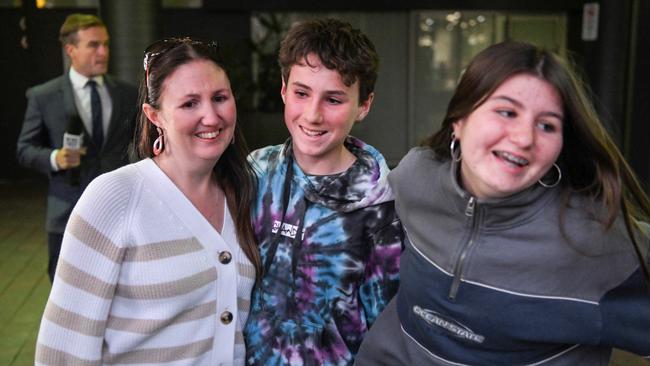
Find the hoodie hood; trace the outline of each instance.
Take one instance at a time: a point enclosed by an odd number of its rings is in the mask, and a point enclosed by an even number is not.
[[[357,159],[347,170],[339,174],[320,176],[306,175],[292,157],[288,159],[293,165],[294,174],[293,179],[295,184],[299,185],[304,191],[306,199],[310,201],[340,212],[348,212],[393,200],[393,195],[387,180],[389,169],[382,155],[373,147],[356,138],[348,136],[344,142],[345,146]],[[282,153],[284,155],[292,155],[291,143],[290,139],[285,143]]]

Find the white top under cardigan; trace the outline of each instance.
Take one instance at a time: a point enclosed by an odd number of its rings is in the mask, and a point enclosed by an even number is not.
[[[241,331],[248,315],[251,291],[256,271],[238,245],[234,224],[226,205],[222,234],[218,233],[152,160],[146,159],[98,177],[88,186],[72,213],[66,229],[55,279],[43,317],[37,343],[36,365],[72,364],[87,365],[122,364],[217,365],[244,365],[245,350]],[[226,264],[219,262],[219,254],[225,251],[232,253],[232,260]],[[225,311],[232,314],[232,322],[221,321]]]

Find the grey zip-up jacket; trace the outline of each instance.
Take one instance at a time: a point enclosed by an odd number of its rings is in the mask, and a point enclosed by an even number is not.
[[[356,364],[464,365],[607,365],[613,346],[645,356],[650,356],[650,295],[631,242],[620,219],[607,231],[592,213],[598,207],[589,198],[575,194],[563,213],[560,187],[549,189],[538,185],[507,198],[496,200],[482,200],[472,197],[458,185],[456,164],[436,162],[432,149],[416,148],[409,153],[388,177],[394,192],[397,211],[406,232],[406,248],[401,258],[401,285],[396,299],[379,318],[361,348]],[[639,234],[644,256],[648,262],[648,238]],[[399,334],[388,341],[378,341],[377,334]]]

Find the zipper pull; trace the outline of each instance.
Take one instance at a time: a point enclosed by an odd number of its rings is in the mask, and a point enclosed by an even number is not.
[[[471,196],[466,207],[465,211],[465,215],[471,217],[474,215],[474,210],[475,208],[476,198]]]

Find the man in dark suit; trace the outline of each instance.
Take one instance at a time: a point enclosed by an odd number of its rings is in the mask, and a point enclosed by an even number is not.
[[[28,104],[21,132],[17,144],[17,157],[20,164],[48,175],[50,180],[47,200],[46,229],[48,233],[48,273],[52,282],[61,246],[64,229],[73,208],[84,189],[92,179],[101,174],[119,167],[128,162],[127,146],[132,140],[137,102],[137,88],[106,75],[109,57],[109,36],[104,23],[96,16],[84,14],[73,14],[67,17],[60,31],[60,41],[71,63],[70,72],[27,90]],[[78,148],[63,143],[65,132],[74,136],[81,135],[82,146]]]

